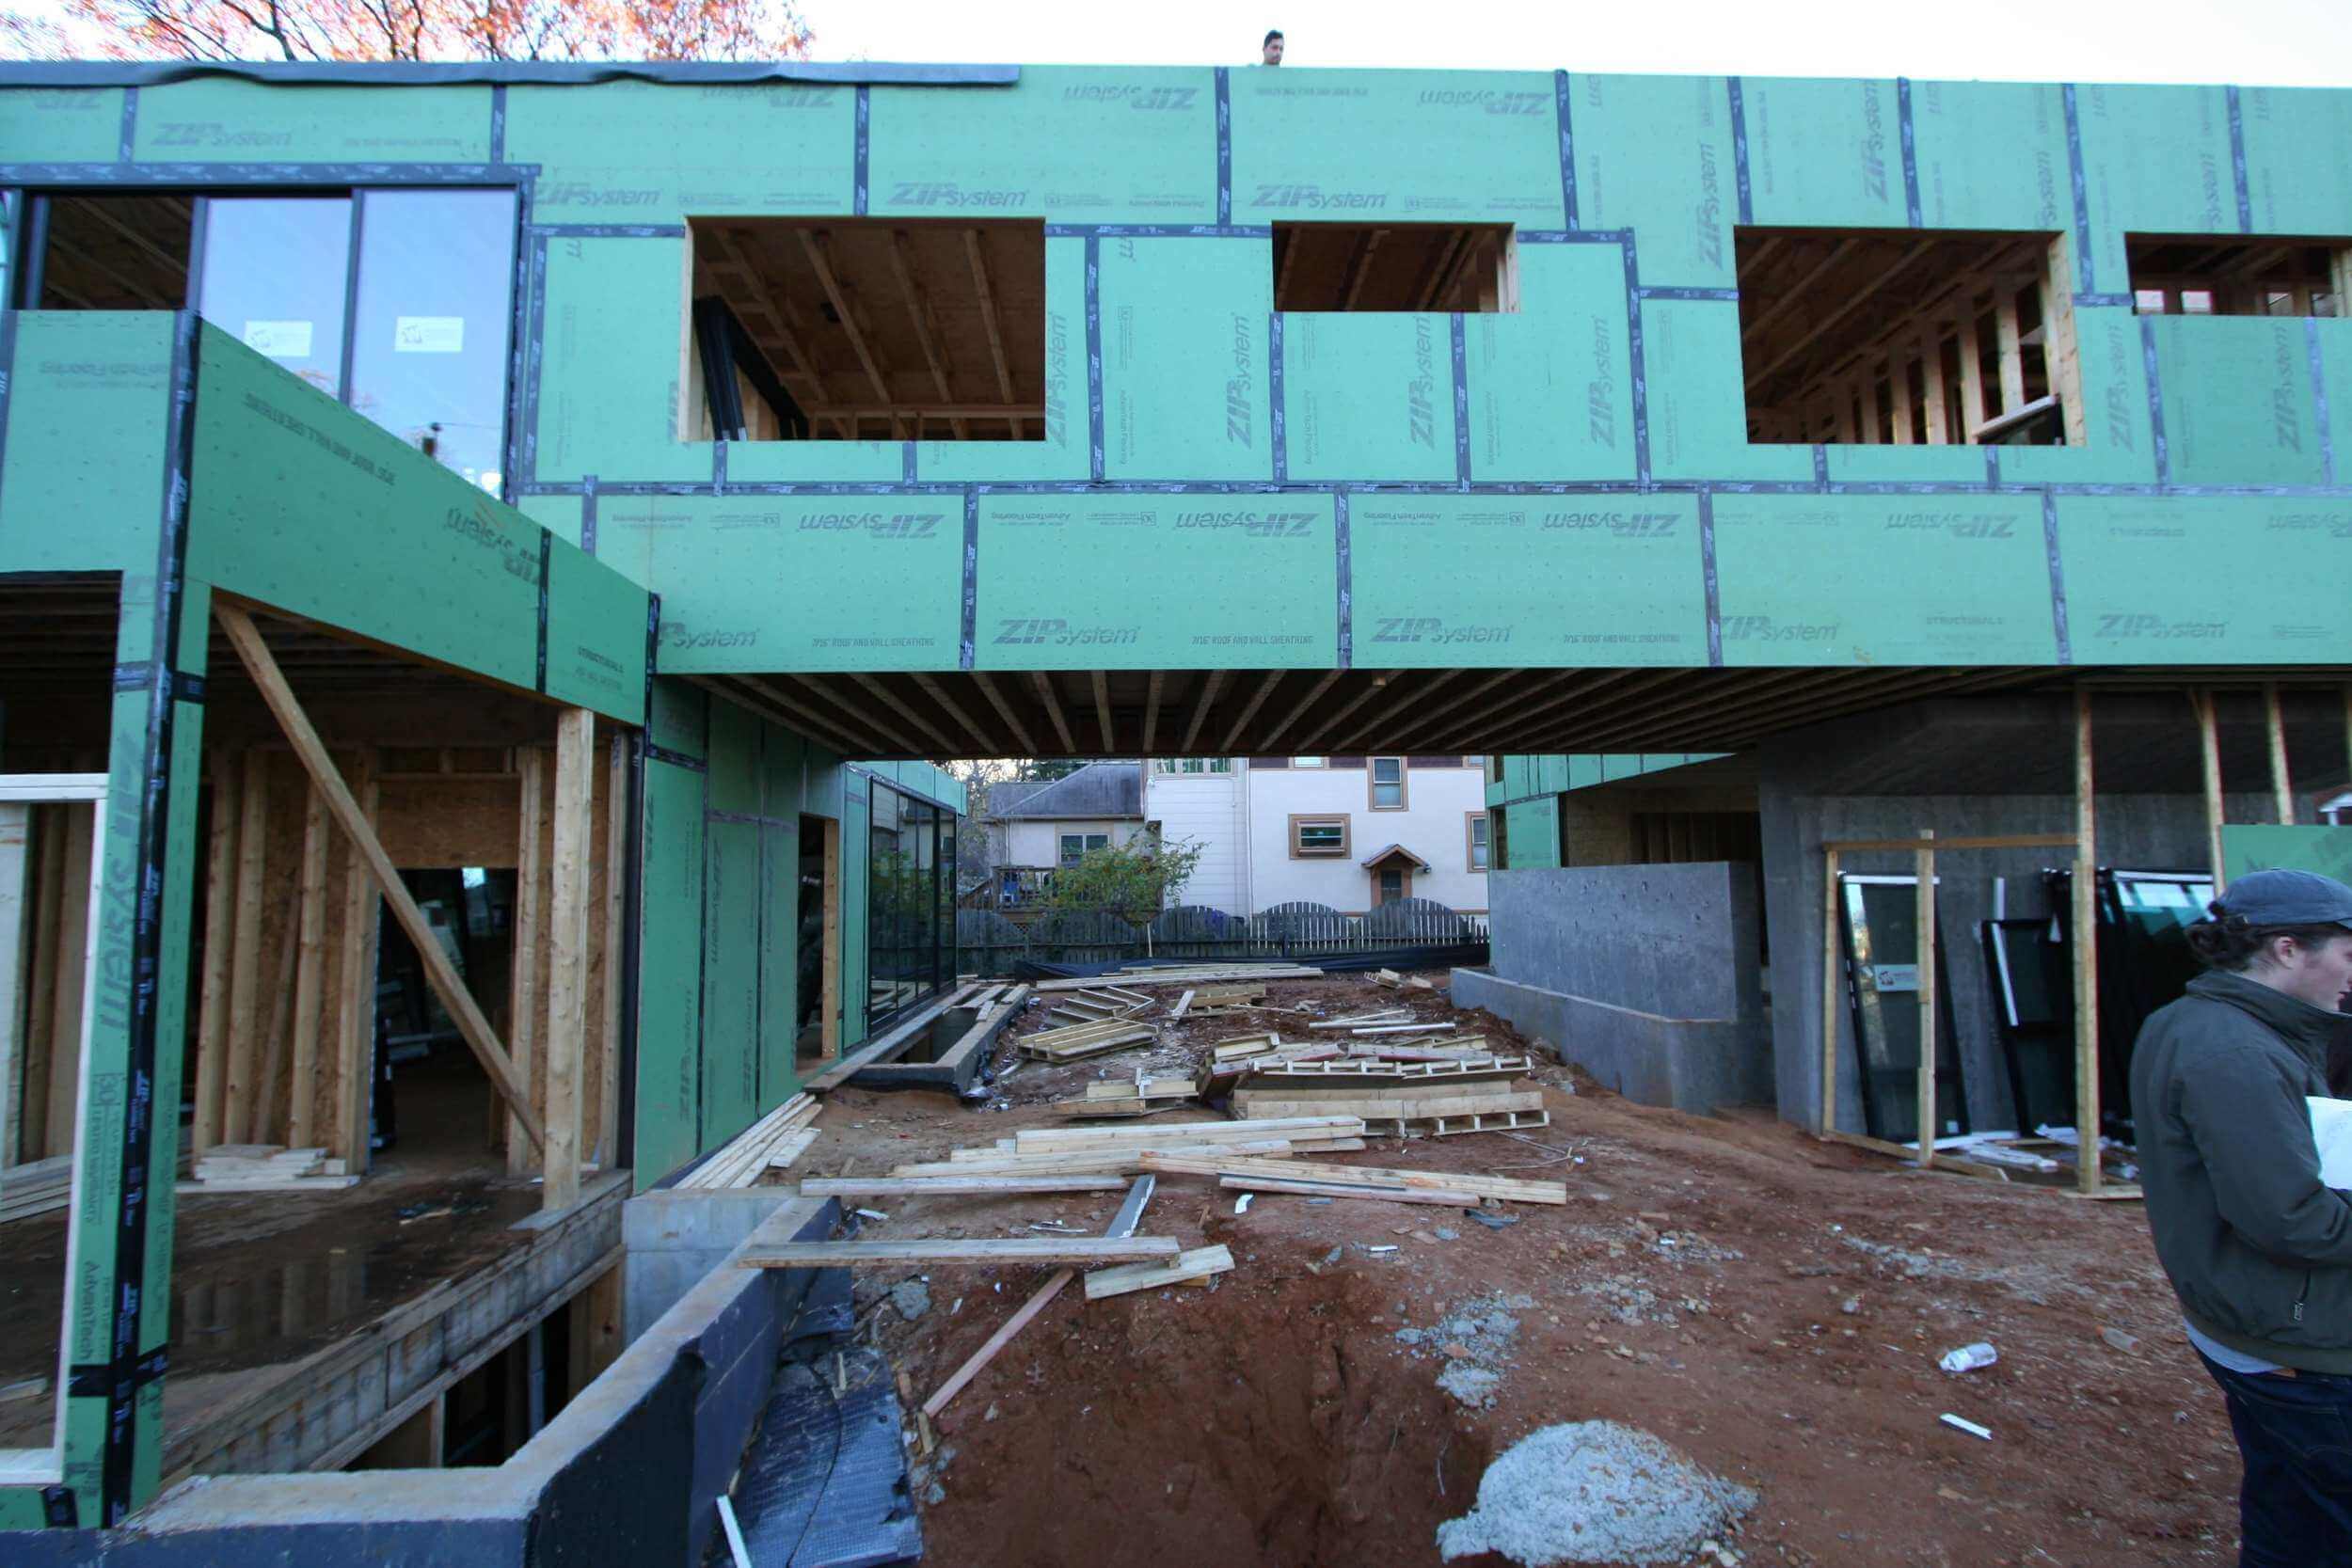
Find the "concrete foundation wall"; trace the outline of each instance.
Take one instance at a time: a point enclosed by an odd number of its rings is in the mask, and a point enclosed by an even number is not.
[[[1450,992],[1456,1006],[1482,1008],[1510,1022],[1523,1035],[1554,1047],[1563,1057],[1590,1072],[1603,1086],[1642,1102],[1705,1114],[1725,1105],[1769,1102],[1772,1085],[1767,1031],[1760,1018],[1700,1020],[1665,1018],[1500,977],[1485,971],[1454,970]]]

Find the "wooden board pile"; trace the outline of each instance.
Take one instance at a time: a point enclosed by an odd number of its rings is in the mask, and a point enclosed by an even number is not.
[[[1392,970],[1381,969],[1374,975],[1374,983],[1384,989],[1410,991],[1435,992],[1435,984],[1422,976],[1406,977]]]
[[[1351,1116],[1315,1115],[1285,1119],[1262,1118],[1246,1123],[1223,1119],[1125,1128],[1026,1130],[987,1147],[953,1150],[947,1161],[900,1164],[888,1173],[895,1178],[970,1179],[992,1176],[1136,1175],[1141,1155],[1147,1152],[1281,1155],[1361,1149],[1364,1123]]]
[[[1452,1022],[1420,1022],[1408,1008],[1398,1007],[1312,1022],[1308,1027],[1312,1031],[1343,1032],[1351,1036],[1410,1036],[1416,1037],[1449,1033],[1456,1027]]]
[[[1264,1001],[1268,990],[1262,983],[1200,987],[1190,992],[1189,1017],[1209,1017],[1257,1009]]]
[[[1175,1109],[1192,1100],[1200,1091],[1200,1085],[1191,1079],[1148,1078],[1138,1074],[1136,1078],[1098,1082],[1088,1085],[1083,1099],[1056,1101],[1053,1108],[1061,1114],[1084,1117],[1139,1117]]]
[[[46,1159],[0,1169],[0,1222],[28,1217],[63,1207],[70,1201],[73,1159],[70,1155]]]
[[[682,1188],[742,1188],[756,1185],[766,1170],[790,1166],[816,1139],[819,1132],[812,1125],[823,1103],[804,1093],[796,1095],[739,1135],[677,1184]]]
[[[1166,985],[1191,989],[1222,983],[1254,982],[1273,979],[1321,978],[1324,973],[1316,967],[1288,964],[1248,964],[1145,967],[1128,967],[1102,976],[1039,982],[1035,988],[1041,994],[1074,990],[1109,984],[1126,988]]]
[[[287,1148],[281,1145],[215,1145],[194,1159],[189,1179],[179,1183],[180,1193],[336,1190],[355,1185],[360,1178],[347,1173],[342,1159],[329,1159],[324,1147]]]
[[[1091,985],[1057,999],[1048,1009],[1048,1017],[1061,1019],[1076,1023],[1100,1022],[1132,1019],[1148,1010],[1153,1004],[1153,998],[1136,991],[1111,985]]]
[[[1020,1056],[1056,1065],[1157,1040],[1157,1031],[1152,1024],[1123,1018],[1066,1025],[1020,1037],[1014,1041]]]
[[[1449,1059],[1399,1060],[1331,1053],[1306,1059],[1278,1053],[1235,1063],[1242,1074],[1232,1095],[1232,1115],[1242,1119],[1288,1118],[1323,1114],[1359,1117],[1372,1133],[1453,1135],[1549,1125],[1541,1089],[1530,1080],[1531,1057],[1483,1054]]]

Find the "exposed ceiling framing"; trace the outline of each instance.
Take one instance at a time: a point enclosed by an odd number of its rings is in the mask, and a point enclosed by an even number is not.
[[[1517,309],[1509,276],[1512,260],[1507,228],[1495,226],[1304,224],[1273,225],[1274,306],[1277,310],[1310,312],[1363,311],[1492,311]]]

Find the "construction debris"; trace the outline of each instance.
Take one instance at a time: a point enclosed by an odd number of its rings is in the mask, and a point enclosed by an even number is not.
[[[1022,1056],[1056,1065],[1156,1040],[1157,1031],[1152,1025],[1114,1020],[1080,1023],[1041,1031],[1017,1038],[1016,1047]]]
[[[1308,1181],[1325,1185],[1356,1184],[1378,1188],[1413,1187],[1470,1193],[1473,1197],[1559,1206],[1567,1203],[1567,1188],[1565,1182],[1538,1181],[1450,1172],[1430,1172],[1259,1157],[1202,1157],[1155,1151],[1143,1156],[1144,1168],[1158,1173],[1263,1179],[1270,1180]]]
[[[1086,1296],[1090,1301],[1136,1291],[1177,1285],[1232,1270],[1234,1263],[1228,1246],[1216,1244],[1182,1252],[1172,1268],[1151,1263],[1133,1264],[1089,1272],[1085,1277]]]
[[[1178,1108],[1199,1095],[1200,1085],[1189,1079],[1147,1079],[1138,1075],[1136,1079],[1089,1084],[1083,1099],[1055,1102],[1054,1109],[1065,1115],[1086,1117],[1128,1117],[1148,1116]]]
[[[1163,985],[1196,988],[1203,985],[1282,979],[1311,979],[1324,976],[1320,969],[1299,965],[1265,964],[1179,967],[1130,967],[1098,977],[1040,982],[1035,988],[1040,993],[1076,990],[1110,984],[1124,988]]]
[[[818,1132],[811,1125],[823,1104],[806,1093],[795,1095],[726,1145],[677,1184],[684,1189],[739,1188],[755,1185],[767,1169],[790,1165],[815,1140]]]
[[[280,1145],[215,1145],[192,1162],[189,1178],[178,1185],[182,1193],[335,1190],[358,1184],[358,1177],[346,1174],[342,1159],[328,1159],[325,1148],[286,1148]]]
[[[1115,986],[1092,986],[1059,1000],[1047,1009],[1049,1017],[1065,1019],[1077,1023],[1099,1022],[1134,1018],[1152,1006],[1152,999],[1141,993]]]
[[[882,1262],[982,1266],[1004,1263],[1097,1263],[1155,1260],[1165,1267],[1172,1264],[1181,1253],[1177,1240],[1168,1237],[1078,1238],[850,1240],[779,1243],[745,1246],[737,1255],[738,1266],[749,1268],[824,1268],[854,1263]]]

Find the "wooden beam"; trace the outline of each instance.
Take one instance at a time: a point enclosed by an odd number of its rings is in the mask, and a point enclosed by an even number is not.
[[[55,932],[73,940],[57,942],[44,1128],[50,1155],[68,1155],[76,1151],[77,1106],[87,1024],[91,965],[94,960],[96,932],[103,911],[93,895],[92,857],[98,832],[98,811],[94,802],[78,802],[53,808],[63,819],[61,914]]]
[[[2280,689],[2273,681],[2264,685],[2265,734],[2274,807],[2280,824],[2293,825],[2297,817],[2289,768]]]
[[[1301,226],[1286,225],[1279,228],[1273,305],[1277,312],[1289,309],[1290,286],[1297,257],[1309,230]]]
[[[541,1002],[546,992],[542,967],[546,946],[546,885],[548,863],[542,831],[545,820],[546,753],[535,747],[518,751],[519,807],[510,978],[509,1049],[516,1080],[534,1103],[543,1103],[532,1091],[541,1071],[536,1063],[542,1052]],[[531,1175],[536,1164],[514,1117],[509,1117],[505,1140],[508,1171],[516,1175]]]
[[[1284,678],[1284,670],[1268,670],[1256,690],[1251,692],[1240,714],[1226,734],[1226,743],[1221,750],[1230,757],[1250,721],[1259,716],[1259,707],[1265,705],[1265,698],[1270,698]]]
[[[898,1177],[812,1178],[801,1180],[800,1195],[805,1197],[859,1197],[988,1195],[1122,1191],[1130,1184],[1124,1177],[1082,1174],[1026,1176],[990,1174],[971,1177],[902,1178]]]
[[[1921,830],[1923,844],[1915,853],[1916,990],[1920,1054],[1916,1082],[1916,1111],[1919,1165],[1922,1170],[1932,1168],[1937,1132],[1935,939],[1936,935],[1934,884],[1936,860],[1932,829]]]
[[[1363,286],[1369,275],[1371,261],[1389,230],[1374,228],[1365,230],[1358,241],[1343,274],[1339,309],[1344,311],[1355,310]]]
[[[2215,694],[2211,689],[2192,689],[2188,696],[2199,725],[2203,804],[2210,865],[2217,897],[2226,890],[2227,869],[2223,847],[2224,796]]]
[[[1181,753],[1190,754],[1200,732],[1229,674],[1227,671],[1220,669],[1210,673],[1200,694],[1194,701],[1191,713],[1178,749]]]
[[[2095,784],[2092,751],[2092,696],[2089,688],[2077,687],[2074,696],[2074,788],[2075,845],[2073,863],[2071,936],[2074,1012],[2078,1184],[2081,1191],[2095,1194],[2101,1182],[2101,1117],[2098,1036],[2099,1007],[2096,964],[2097,939]]]
[[[870,707],[855,708],[809,675],[776,673],[762,678],[745,677],[746,684],[783,704],[786,700],[780,683],[787,683],[826,707],[818,711],[848,714],[848,720],[826,719],[829,727],[856,736],[860,725],[881,738],[888,747],[912,756],[922,750],[909,736],[884,722]],[[810,703],[795,705],[807,712]]]
[[[1326,672],[1314,681],[1309,689],[1279,722],[1263,736],[1263,744],[1270,747],[1311,706],[1322,697],[1340,677],[1341,671],[1333,670]]]
[[[1922,242],[1910,245],[1900,259],[1870,283],[1855,293],[1844,304],[1821,316],[1799,338],[1747,378],[1751,388],[1757,387],[1883,292],[1899,281],[1931,251],[1931,242]]]
[[[2022,337],[2014,288],[2005,281],[1995,285],[1994,308],[1998,376],[2002,413],[2022,408],[2026,401]]]
[[[1071,728],[1046,672],[1029,672],[1029,678],[1063,747],[1063,756],[1075,756],[1078,752]]]
[[[359,848],[378,887],[420,957],[428,983],[533,1144],[544,1143],[544,1132],[506,1053],[441,948],[437,937],[342,779],[246,610],[215,594],[214,610],[235,650],[345,836]]]
[[[1375,676],[1366,680],[1357,695],[1325,717],[1313,730],[1302,734],[1297,743],[1303,746],[1314,744],[1345,721],[1359,709],[1386,689],[1386,677]]]
[[[883,1241],[855,1240],[749,1243],[735,1255],[737,1266],[746,1268],[825,1268],[855,1263],[916,1263],[977,1266],[1037,1263],[1100,1263],[1156,1260],[1172,1266],[1181,1249],[1173,1237],[1041,1237],[982,1240],[920,1239]]]
[[[269,754],[258,748],[246,751],[244,762],[227,1042],[229,1050],[225,1078],[221,1142],[235,1144],[255,1141],[254,1107],[261,1068],[260,999],[260,963],[262,953],[263,889],[268,830]]]
[[[1856,238],[1848,238],[1838,242],[1822,260],[1810,268],[1780,295],[1776,302],[1741,329],[1742,342],[1758,337],[1790,311],[1810,299],[1808,292],[1813,284],[1850,255],[1860,241]]]
[[[617,732],[611,739],[606,784],[606,836],[603,854],[604,895],[602,924],[601,1052],[598,1057],[598,1112],[591,1148],[598,1164],[607,1171],[615,1167],[619,1124],[619,1094],[623,1027],[623,975],[626,942],[625,910],[630,812],[629,739]]]
[[[812,419],[825,414],[832,398],[821,374],[803,346],[801,325],[780,288],[768,278],[741,246],[737,232],[720,225],[709,229],[727,262],[744,278],[751,292],[742,302],[748,311],[765,316],[771,325],[768,336],[783,349],[796,377],[809,388]],[[853,434],[842,420],[834,416],[835,430],[846,436]]]
[[[1473,673],[1467,669],[1429,671],[1420,681],[1406,680],[1392,681],[1388,687],[1374,689],[1393,696],[1395,700],[1370,714],[1336,738],[1345,742],[1351,751],[1367,744],[1387,744],[1399,734],[1398,717],[1409,709],[1426,710],[1429,699],[1443,688]]]
[[[1889,356],[1890,414],[1890,441],[1897,445],[1916,444],[1914,415],[1915,405],[1910,384],[1910,369],[1907,356],[1899,347]]]
[[[225,752],[215,752],[210,759],[212,800],[205,903],[204,947],[191,1133],[191,1149],[199,1156],[221,1142],[224,1084],[227,1067],[229,968],[234,942],[238,773]],[[0,1142],[0,1159],[8,1158],[12,1147]]]
[[[898,285],[919,349],[924,357],[941,403],[952,402],[948,366],[935,337],[930,306],[915,280],[906,252],[906,232],[895,230],[889,236],[888,252],[893,272]],[[949,424],[957,439],[966,439],[966,428],[961,418],[950,418]]]
[[[786,727],[805,731],[820,741],[847,754],[861,752],[870,753],[882,749],[873,736],[867,735],[783,690],[765,678],[750,675],[736,675],[733,680],[755,698],[771,705]],[[714,686],[709,689],[720,691],[724,689]]]
[[[938,749],[937,755],[950,755],[957,750],[956,744],[902,699],[893,692],[874,675],[862,672],[850,672],[851,680],[905,721]]]
[[[1979,333],[1975,296],[1972,292],[1964,301],[1958,327],[1958,350],[1961,361],[1962,426],[1964,432],[1973,433],[1985,423],[1988,417]]]
[[[587,959],[591,904],[591,854],[594,838],[595,713],[573,706],[559,717],[555,750],[551,874],[548,906],[548,967],[543,1209],[569,1208],[579,1198],[583,1084],[589,1021]]]
[[[911,678],[950,719],[962,732],[975,748],[969,754],[976,757],[999,753],[999,744],[988,737],[961,705],[954,700],[935,676],[922,672],[909,672]]]
[[[800,229],[794,231],[803,251],[873,388],[877,399],[885,405],[893,403],[895,397],[877,357],[866,341],[850,300],[835,277],[830,261],[830,236],[825,230]]]
[[[1533,673],[1528,669],[1517,667],[1489,673],[1467,689],[1451,695],[1441,703],[1422,707],[1414,714],[1410,725],[1406,727],[1407,734],[1417,739],[1438,733],[1438,726],[1470,705],[1489,691],[1517,679],[1525,679]]]
[[[973,679],[1018,743],[1021,755],[1039,756],[1039,749],[989,673],[974,671]]]
[[[1927,445],[1949,444],[1949,424],[1943,371],[1942,332],[1940,325],[1931,325],[1922,330],[1917,341],[1921,360]]]
[[[374,1065],[376,1009],[375,984],[380,928],[378,897],[358,847],[343,843],[346,859],[340,893],[342,924],[335,1013],[336,1057],[334,1148],[350,1175],[363,1174],[369,1165],[372,1140],[369,1121]],[[353,796],[363,816],[373,827],[379,809],[380,757],[374,747],[360,748],[354,762]]]
[[[1141,1291],[1185,1283],[1232,1270],[1234,1263],[1229,1247],[1221,1243],[1182,1252],[1170,1267],[1157,1259],[1093,1271],[1085,1275],[1084,1289],[1089,1301]]]
[[[301,868],[299,916],[294,943],[297,956],[293,1005],[291,1064],[286,1141],[290,1148],[313,1147],[318,1120],[318,1044],[324,1019],[326,952],[325,935],[327,895],[328,826],[322,796],[314,789],[308,792]]]
[[[1098,670],[1090,672],[1091,693],[1103,748],[1106,755],[1116,751],[1113,736],[1112,718],[1107,688],[1107,677],[1104,672]]]
[[[962,238],[1001,400],[1008,404],[1014,403],[1014,392],[980,233],[978,230],[966,230]],[[1020,436],[1020,422],[1016,420],[1009,421],[1015,439]]]
[[[1407,297],[1413,301],[1412,309],[1422,311],[1430,310],[1438,297],[1449,272],[1457,264],[1469,236],[1468,230],[1454,229],[1446,233],[1432,260]]]
[[[1148,677],[1146,699],[1142,726],[1140,750],[1148,767],[1153,749],[1160,707],[1162,702],[1166,672],[1153,670]]]

